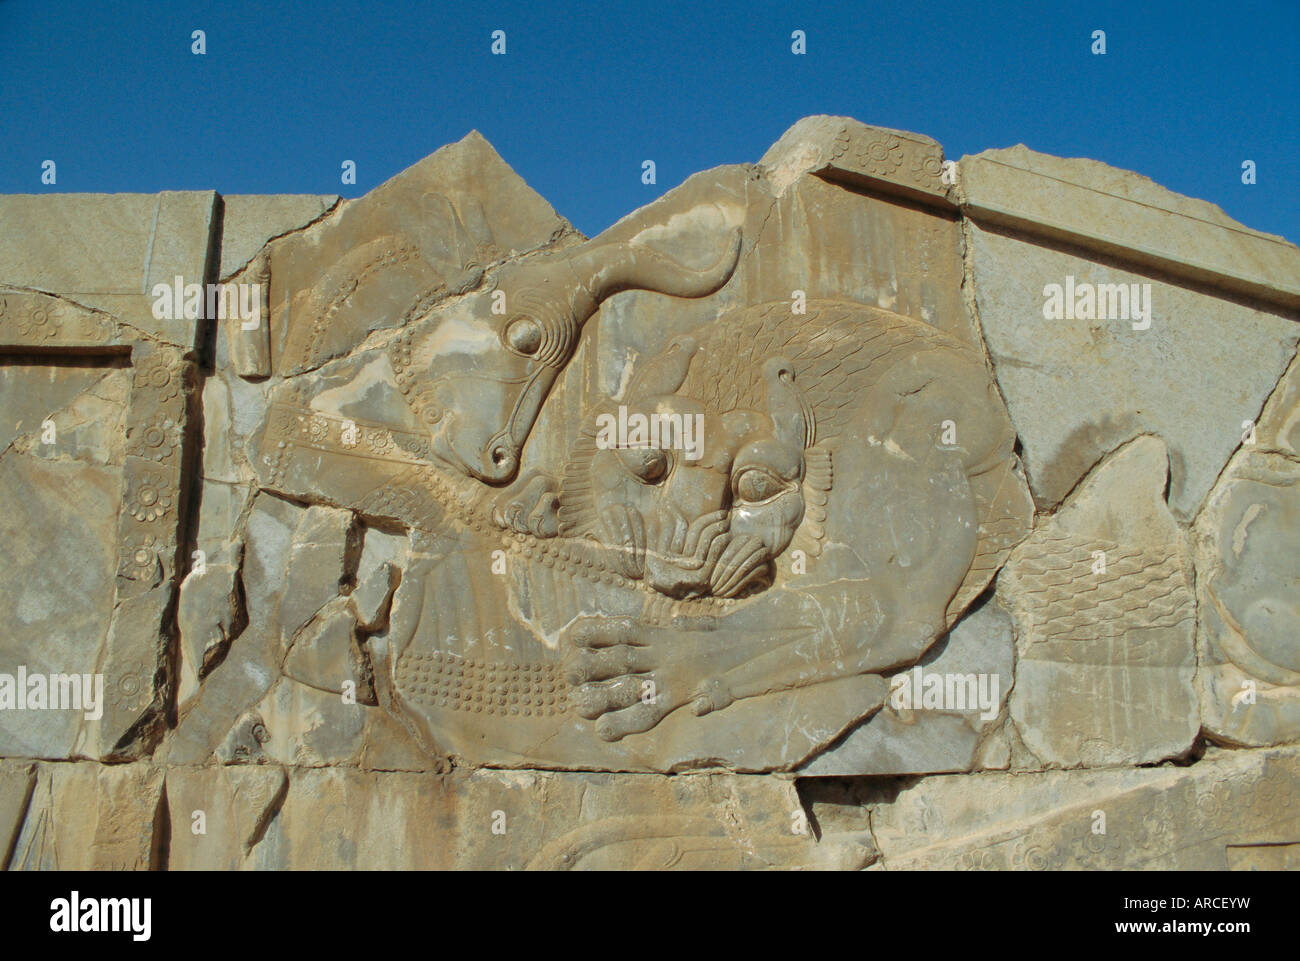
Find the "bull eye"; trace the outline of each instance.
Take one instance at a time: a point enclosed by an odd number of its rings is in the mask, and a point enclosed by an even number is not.
[[[619,456],[626,469],[645,484],[656,484],[668,474],[669,462],[667,455],[662,449],[647,447],[628,447],[619,449]]]
[[[518,353],[528,356],[535,354],[540,347],[543,339],[543,332],[539,323],[534,319],[527,317],[520,317],[511,322],[506,331],[506,341],[510,348]]]
[[[747,468],[738,473],[732,481],[735,501],[748,504],[760,504],[772,499],[789,489],[789,485],[771,472],[760,468]]]

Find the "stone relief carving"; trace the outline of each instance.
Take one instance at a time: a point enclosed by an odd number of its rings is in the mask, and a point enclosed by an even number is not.
[[[1297,384],[1293,303],[1279,281],[1296,251],[1109,167],[1011,151],[965,160],[954,184],[935,141],[837,117],[799,121],[758,163],[707,170],[588,242],[472,135],[361,198],[242,198],[213,234],[214,195],[100,198],[94,222],[129,225],[95,274],[0,239],[0,352],[20,358],[3,405],[16,425],[0,453],[0,480],[30,508],[4,518],[17,558],[5,590],[12,611],[34,609],[35,565],[93,568],[61,634],[51,618],[19,626],[8,649],[31,662],[48,650],[106,678],[102,719],[1,717],[0,830],[11,821],[11,867],[481,864],[484,850],[424,830],[434,819],[468,838],[499,805],[513,824],[492,862],[517,867],[864,867],[1275,866],[1293,859],[1295,752],[1300,685],[1294,638]],[[1138,243],[1126,229],[1136,211],[1170,227],[1155,287],[1177,310],[1147,333],[1038,326],[1041,283]],[[137,280],[217,277],[210,237],[221,236],[221,281],[258,284],[261,324],[206,337],[202,323],[155,319]],[[893,680],[998,675],[988,706],[889,702]],[[24,238],[84,229],[82,209],[0,198]],[[1108,213],[1071,213],[1069,251],[1035,240],[1060,211],[1034,208],[1073,182]],[[1222,235],[1236,244],[1183,288],[1173,249]],[[1105,346],[1123,339],[1163,360],[1153,387],[1125,374]],[[43,445],[20,387],[44,378],[59,445]],[[1235,351],[1211,401],[1178,388],[1218,350]],[[1211,294],[1207,270],[1264,299],[1251,308]],[[41,551],[42,537],[83,503],[86,529]],[[213,844],[186,847],[188,811],[210,808]],[[1077,812],[1102,804],[1125,832],[1099,836]],[[1236,383],[1259,437],[1236,440]],[[1189,426],[1218,406],[1233,428]],[[177,234],[151,244],[153,223]],[[875,787],[882,773],[916,779]]]
[[[979,353],[928,325],[866,305],[813,300],[802,314],[779,302],[735,310],[636,364],[626,395],[593,404],[572,437],[536,437],[533,442],[569,450],[561,477],[532,470],[501,492],[482,482],[508,479],[557,372],[575,349],[578,329],[608,293],[637,285],[695,297],[717,289],[735,267],[739,237],[711,271],[690,273],[649,252],[597,243],[497,281],[514,308],[500,320],[486,313],[487,292],[397,335],[389,346],[322,367],[314,397],[295,383],[272,405],[260,447],[264,484],[289,496],[319,498],[420,533],[393,597],[388,630],[368,638],[379,702],[410,724],[430,751],[489,761],[660,770],[717,762],[758,770],[798,763],[880,705],[885,687],[879,673],[914,662],[985,587],[1033,517],[1008,421]],[[599,426],[620,419],[675,424],[671,444],[603,443]],[[783,715],[798,710],[802,736],[777,735]],[[676,449],[684,428],[697,428],[694,450]],[[384,422],[359,416],[397,409]]]
[[[1198,639],[1201,662],[1201,701],[1209,733],[1226,744],[1255,746],[1282,743],[1300,737],[1300,653],[1296,641],[1300,617],[1300,555],[1294,548],[1294,527],[1300,520],[1300,365],[1294,360],[1260,416],[1256,437],[1248,435],[1209,497],[1194,527],[1201,612]]]
[[[520,450],[557,375],[575,351],[580,331],[605,298],[624,290],[639,289],[692,298],[713,292],[732,274],[741,245],[736,235],[710,270],[692,271],[650,248],[594,241],[580,247],[503,267],[491,288],[454,303],[402,329],[387,348],[361,352],[322,369],[318,377],[331,389],[346,378],[370,378],[378,389],[395,395],[389,404],[405,407],[401,415],[365,425],[364,448],[382,458],[398,437],[406,444],[402,449],[488,483],[503,483],[518,472]],[[294,381],[274,402],[282,417],[293,418],[298,410],[322,411],[320,402],[304,408],[303,384]],[[326,439],[328,432],[320,421],[311,421],[306,429],[314,438]],[[270,487],[284,465],[273,464]]]

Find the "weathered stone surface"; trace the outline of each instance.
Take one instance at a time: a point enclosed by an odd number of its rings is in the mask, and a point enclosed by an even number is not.
[[[183,349],[164,345],[110,316],[39,292],[6,290],[0,326],[0,352],[23,397],[16,412],[34,413],[29,431],[17,435],[0,456],[7,471],[0,482],[8,501],[34,508],[10,519],[6,534],[21,539],[30,556],[18,573],[25,582],[8,594],[16,602],[14,640],[7,649],[21,660],[6,666],[35,686],[30,706],[14,689],[0,690],[0,705],[14,709],[3,721],[27,729],[0,749],[20,756],[56,758],[83,755],[119,760],[139,756],[155,745],[165,719],[170,691],[170,617],[184,513],[187,509],[185,432],[196,371]],[[180,200],[157,213],[166,230],[179,230],[198,207]],[[184,254],[189,234],[182,230],[180,241],[164,236],[160,251],[167,257]],[[24,663],[29,642],[37,653],[35,666]],[[78,591],[76,600],[62,600],[60,589]],[[63,523],[68,514],[78,518],[77,526]],[[35,546],[52,540],[54,544],[38,553]]]
[[[255,412],[260,405],[256,397],[260,389],[237,376],[224,377],[219,374],[205,380],[202,397],[204,434],[203,439],[202,480],[197,508],[198,524],[196,547],[211,555],[219,554],[231,542],[238,539],[238,530],[253,499],[255,489],[252,481],[253,473],[242,453],[238,423],[241,411],[251,406]]]
[[[17,841],[35,784],[35,764],[9,761],[0,763],[0,870],[6,870],[9,865],[10,856]]]
[[[388,561],[384,561],[364,576],[359,575],[357,588],[350,597],[350,604],[358,627],[368,631],[380,631],[386,626],[388,614],[391,608],[391,600],[400,581],[401,568]]]
[[[364,747],[364,731],[369,709],[354,697],[346,699],[336,692],[324,691],[297,681],[286,671],[286,676],[277,681],[244,722],[236,726],[217,753],[223,761],[264,763],[268,761],[300,767],[313,767],[355,763]],[[246,732],[253,734],[251,743]]]
[[[225,766],[200,768],[172,768],[166,775],[167,805],[171,820],[167,868],[171,870],[234,870],[244,866],[250,852],[264,837],[271,821],[278,814],[288,789],[288,776],[283,768],[276,766]]]
[[[358,626],[357,616],[346,597],[337,596],[324,606],[295,636],[284,664],[285,676],[325,691],[343,693],[345,687],[350,681],[352,694],[357,694],[356,685],[360,679],[354,658],[355,637]]]
[[[972,261],[979,320],[1000,388],[1021,441],[1027,476],[1040,509],[1054,507],[1102,456],[1142,432],[1160,435],[1171,451],[1170,507],[1181,522],[1190,521],[1240,440],[1242,420],[1254,420],[1296,347],[1300,325],[1285,315],[1211,297],[1107,262],[1096,261],[972,225]],[[1150,328],[1134,329],[1146,319],[1044,319],[1045,287],[1053,283],[1065,288],[1072,276],[1076,285],[1149,285]]]
[[[214,668],[192,698],[160,753],[172,763],[199,764],[207,760],[244,714],[262,698],[278,678],[283,655],[277,616],[278,604],[285,585],[293,534],[305,511],[299,507],[272,497],[258,497],[247,520],[242,573],[247,626],[221,663]]]
[[[891,699],[871,718],[798,771],[803,776],[919,774],[971,770],[981,765],[981,750],[999,726],[1005,701],[1013,681],[1015,649],[1011,618],[992,597],[972,610],[913,668],[891,678]],[[926,708],[923,695],[925,681],[933,676],[942,679],[948,689],[961,692],[961,708],[940,699],[935,707]],[[991,695],[986,705],[979,704],[978,695],[982,690]],[[966,699],[973,689],[977,697]]]
[[[1280,453],[1295,459],[1300,459],[1300,353],[1292,361],[1286,373],[1277,385],[1260,415],[1254,440],[1249,440],[1249,425],[1243,424],[1246,442],[1255,449]]]
[[[242,630],[246,619],[240,573],[243,557],[243,543],[234,543],[223,552],[205,560],[204,569],[192,571],[181,584],[177,619],[180,636],[180,661],[177,706],[183,710],[198,689],[200,681],[225,654],[230,644]]]
[[[1234,745],[1268,745],[1300,740],[1300,552],[1295,548],[1300,520],[1300,454],[1296,447],[1300,422],[1300,366],[1294,361],[1265,408],[1256,431],[1246,430],[1243,443],[1212,493],[1194,528],[1199,604],[1200,694],[1204,729],[1215,740]]]
[[[163,771],[146,764],[101,765],[89,764],[42,764],[10,864],[9,870],[141,870],[159,866],[162,835],[157,830],[163,786]]]
[[[1066,767],[1148,763],[1182,755],[1191,748],[1200,724],[1192,681],[1196,665],[1194,642],[1196,616],[1185,537],[1162,500],[1168,477],[1167,451],[1160,439],[1142,435],[1101,463],[1052,518],[1014,551],[997,585],[1018,623],[1018,661],[1009,712],[1026,747],[1044,764]]]
[[[936,869],[1026,870],[1062,869],[1223,870],[1241,861],[1234,848],[1263,844],[1291,843],[1300,833],[1300,758],[1294,748],[1252,752],[1212,751],[1191,767],[1043,773],[1035,776],[989,773],[928,778],[908,787],[878,789],[888,800],[867,795],[873,833],[882,855],[873,869],[899,870]]]
[[[959,166],[963,211],[982,222],[1022,230],[1104,253],[1118,253],[1133,263],[1156,268],[1227,291],[1251,295],[1293,310],[1300,306],[1300,249],[1278,236],[1250,230],[1225,215],[1216,205],[1175,193],[1138,174],[1088,159],[1052,157],[1018,146],[961,158]]]
[[[874,188],[924,202],[950,204],[949,187],[943,180],[943,149],[935,140],[917,134],[866,125],[847,117],[814,116],[802,119],[784,133],[759,162],[759,167],[779,192],[805,172],[855,186]]]
[[[6,627],[0,670],[14,684],[20,668],[28,675],[90,675],[100,672],[100,660],[113,611],[114,578],[119,552],[116,533],[122,468],[76,460],[49,460],[23,454],[12,448],[0,455],[0,487],[9,508],[0,513],[0,537],[7,546],[7,562],[0,570],[0,615]],[[14,689],[0,694],[0,756],[62,758],[74,755],[87,710],[18,709],[16,699],[6,704],[4,695],[14,696]]]
[[[84,307],[101,310],[141,333],[180,347],[193,346],[198,322],[193,319],[158,319],[153,315],[155,284],[173,285],[178,275],[184,284],[203,284],[208,276],[207,265],[218,195],[210,191],[176,192],[167,190],[158,194],[65,194],[0,196],[0,222],[6,225],[0,237],[0,283],[60,295]]]
[[[283,642],[286,650],[298,631],[353,581],[361,545],[360,536],[352,512],[314,505],[305,512],[294,533],[287,562],[287,577],[284,592],[279,604],[277,617],[283,632]]]
[[[476,131],[457,143],[441,149],[358,200],[336,206],[332,213],[307,229],[273,240],[266,252],[269,287],[271,350],[276,372],[285,375],[308,370],[357,346],[372,330],[406,326],[444,298],[476,288],[487,264],[543,246],[573,230],[543,199],[525,185]]]
[[[4,368],[5,408],[28,414],[14,422],[12,436],[4,438],[4,447],[12,441],[14,451],[50,461],[81,462],[102,466],[123,467],[126,452],[127,412],[131,387],[131,372],[121,368],[104,368],[94,364],[84,366],[13,363]]]
[[[1296,528],[1300,526],[1300,370],[1296,248],[1124,171],[1012,149],[947,164],[933,139],[837,117],[798,121],[758,162],[705,170],[586,241],[473,133],[359,198],[185,194],[0,198],[0,534],[10,549],[0,580],[0,852],[14,867],[367,868],[1290,867],[1294,856],[1300,733]],[[153,283],[244,283],[257,318],[155,319]],[[104,683],[95,707],[17,710],[18,669]]]
[[[230,277],[249,263],[269,241],[309,225],[334,208],[341,201],[337,195],[303,195],[223,195],[220,278]]]
[[[864,821],[857,830],[814,837],[792,782],[750,777],[696,775],[665,780],[633,776],[486,771],[448,776],[396,773],[379,776],[350,769],[290,769],[287,793],[278,795],[280,768],[253,768],[247,773],[227,774],[221,769],[174,769],[167,776],[172,824],[172,868],[315,869],[325,867],[372,869],[487,867],[502,869],[614,869],[861,868],[876,856]],[[232,825],[214,838],[190,836],[191,807],[216,810],[215,823]]]
[[[164,622],[164,615],[173,605],[175,589],[170,582],[164,582],[144,594],[121,599],[113,611],[113,617],[97,667],[104,680],[105,700],[101,717],[87,719],[82,740],[84,751],[92,756],[119,759],[139,756],[152,750],[162,733],[169,691],[168,682],[160,677],[160,667],[168,664],[167,653],[171,644],[170,625]]]
[[[62,367],[100,363],[123,352],[120,348],[130,344],[132,334],[105,312],[87,307],[61,296],[0,284],[0,343],[11,349],[30,348],[34,351],[49,351],[53,349],[76,349],[83,355],[64,361]],[[5,394],[5,411],[28,398],[18,391]]]

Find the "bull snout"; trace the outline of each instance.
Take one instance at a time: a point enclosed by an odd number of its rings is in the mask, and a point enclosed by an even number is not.
[[[519,466],[519,447],[508,438],[497,437],[488,443],[481,452],[478,472],[482,479],[490,483],[503,483],[513,478]]]

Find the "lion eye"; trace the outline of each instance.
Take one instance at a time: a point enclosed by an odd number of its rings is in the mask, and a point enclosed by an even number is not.
[[[643,482],[653,484],[663,479],[667,474],[669,463],[667,455],[661,449],[645,447],[620,448],[619,456],[626,469]]]
[[[534,354],[541,345],[543,335],[540,325],[534,319],[525,317],[514,320],[509,326],[506,332],[506,340],[511,349],[521,354],[528,355]]]
[[[736,501],[752,504],[765,502],[785,491],[789,486],[772,472],[758,468],[747,468],[735,476],[733,483],[733,490]]]

